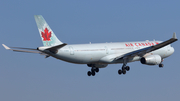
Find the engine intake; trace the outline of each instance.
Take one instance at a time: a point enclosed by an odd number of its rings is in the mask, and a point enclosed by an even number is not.
[[[140,61],[142,64],[151,65],[159,65],[162,61],[162,60],[161,56],[157,55],[148,55],[150,56],[142,57]]]

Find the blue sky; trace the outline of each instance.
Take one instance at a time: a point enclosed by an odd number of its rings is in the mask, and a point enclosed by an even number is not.
[[[180,31],[180,0],[174,0],[110,0],[53,0],[49,1],[45,0],[32,0],[28,1],[22,0],[1,0],[0,7],[1,16],[0,17],[0,35],[1,33],[0,43],[10,46],[36,48],[43,45],[42,44],[36,24],[34,19],[34,15],[39,14],[43,16],[57,36],[61,41],[70,44],[91,43],[114,42],[153,40],[155,39],[164,41],[172,37],[173,32],[176,32],[178,38]],[[88,101],[115,101],[119,100],[126,101],[170,101],[168,100],[176,101],[180,100],[179,96],[180,92],[180,70],[178,62],[179,62],[180,47],[178,47],[179,41],[172,44],[175,49],[175,53],[164,61],[164,68],[160,68],[157,66],[151,66],[143,65],[139,62],[128,63],[131,69],[126,75],[119,76],[117,72],[119,68],[121,68],[122,64],[109,65],[108,67],[101,69],[99,73],[94,77],[88,77],[86,73],[90,68],[85,65],[70,64],[53,58],[52,57],[45,59],[44,56],[37,54],[19,53],[5,50],[1,45],[0,50],[0,101],[72,101],[81,101],[79,100]]]

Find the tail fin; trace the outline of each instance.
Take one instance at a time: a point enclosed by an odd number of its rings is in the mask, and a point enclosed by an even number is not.
[[[42,16],[43,15],[35,15],[35,17],[34,15],[35,19],[39,32],[42,39],[43,45],[46,46],[53,46],[63,44],[56,36],[49,26],[46,22]]]

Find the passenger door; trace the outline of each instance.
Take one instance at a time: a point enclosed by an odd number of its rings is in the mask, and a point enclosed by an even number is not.
[[[73,47],[70,46],[69,48],[70,52],[70,55],[74,55],[74,52]]]

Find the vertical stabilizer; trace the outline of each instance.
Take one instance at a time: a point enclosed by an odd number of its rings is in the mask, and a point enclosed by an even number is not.
[[[53,46],[63,44],[56,36],[52,30],[46,22],[42,16],[43,15],[35,15],[35,17],[34,15],[35,19],[40,35],[40,36],[42,40],[44,46]]]

